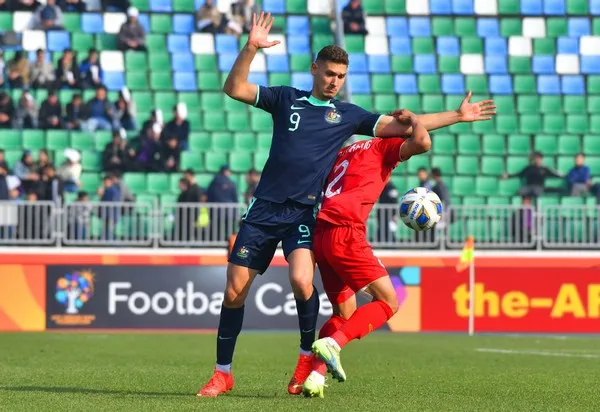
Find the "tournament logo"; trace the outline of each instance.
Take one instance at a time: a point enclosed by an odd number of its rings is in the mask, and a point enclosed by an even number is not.
[[[56,283],[55,295],[55,299],[60,305],[65,306],[64,314],[56,315],[52,315],[51,318],[57,325],[90,325],[95,319],[95,315],[84,315],[79,313],[84,306],[94,296],[95,282],[95,276],[90,270],[82,270],[69,273],[59,278]]]
[[[246,259],[248,256],[249,251],[248,250],[245,246],[242,246],[237,253],[237,255],[239,258]]]
[[[342,119],[342,115],[335,109],[331,109],[327,111],[325,115],[325,119],[328,123],[333,124],[338,124],[340,123]]]

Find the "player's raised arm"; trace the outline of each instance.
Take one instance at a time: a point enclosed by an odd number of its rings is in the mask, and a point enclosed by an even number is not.
[[[258,86],[247,81],[251,63],[259,49],[272,47],[280,43],[279,41],[268,41],[268,35],[274,20],[269,13],[265,16],[264,12],[261,13],[257,20],[256,14],[253,14],[252,26],[247,43],[239,54],[226,80],[223,90],[228,96],[236,100],[249,104],[255,104],[258,91]]]
[[[396,121],[411,128],[412,130],[412,136],[401,145],[400,150],[399,157],[401,161],[407,161],[410,157],[430,151],[431,145],[431,139],[429,133],[422,123],[417,115],[407,110],[405,110],[403,115],[397,117]]]

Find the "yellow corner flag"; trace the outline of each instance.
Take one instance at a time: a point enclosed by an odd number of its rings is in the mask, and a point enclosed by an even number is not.
[[[464,246],[462,252],[460,259],[456,266],[456,271],[461,272],[469,267],[470,263],[474,260],[474,240],[473,236],[469,236],[466,241]]]

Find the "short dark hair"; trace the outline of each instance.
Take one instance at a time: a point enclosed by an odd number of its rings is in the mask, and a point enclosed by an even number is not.
[[[84,197],[88,197],[89,196],[87,192],[85,191],[79,191],[77,195],[77,199],[80,200],[84,198]]]
[[[436,167],[434,167],[433,169],[432,167],[431,173],[433,177],[442,177],[442,173],[440,168]]]
[[[533,154],[534,157],[538,157],[542,158],[544,157],[542,152],[538,151],[535,151]]]
[[[179,183],[182,184],[186,184],[184,185],[188,186],[190,185],[190,181],[187,178],[183,177],[179,179]]]
[[[327,61],[339,64],[349,65],[349,61],[348,54],[344,49],[338,46],[334,45],[328,45],[321,49],[318,54],[316,60],[318,62],[327,62]]]
[[[422,171],[427,172],[427,169],[424,167],[419,167],[417,171],[417,172],[421,172]]]

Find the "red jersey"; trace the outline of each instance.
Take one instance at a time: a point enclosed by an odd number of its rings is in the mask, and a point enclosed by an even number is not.
[[[398,138],[375,138],[370,140],[360,141],[342,149],[338,154],[335,164],[327,179],[321,209],[317,218],[340,226],[364,226],[373,207],[380,196],[393,170],[400,161],[400,148],[406,139]]]

